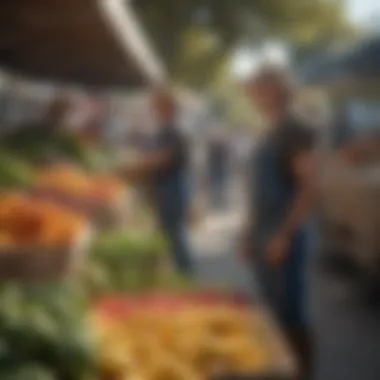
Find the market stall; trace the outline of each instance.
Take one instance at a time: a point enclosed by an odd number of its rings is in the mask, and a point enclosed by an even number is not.
[[[195,280],[176,274],[167,264],[167,240],[144,219],[151,216],[127,218],[132,205],[125,201],[136,186],[131,179],[112,175],[119,158],[102,149],[102,140],[90,127],[91,137],[68,128],[67,111],[73,107],[74,99],[95,101],[102,86],[102,98],[109,100],[111,91],[120,86],[131,88],[162,80],[164,75],[147,46],[129,8],[120,1],[15,0],[0,3],[0,18],[6,16],[6,22],[0,22],[0,66],[9,74],[7,90],[15,84],[41,83],[47,92],[32,86],[27,92],[44,93],[40,98],[42,112],[25,121],[9,122],[0,135],[0,281],[2,288],[0,303],[0,333],[2,337],[0,360],[0,379],[9,380],[128,380],[185,379],[202,380],[216,377],[293,380],[297,369],[280,334],[263,308],[251,305],[245,298],[222,289],[202,289]],[[15,109],[15,114],[28,115],[34,108],[29,106]],[[102,153],[108,160],[98,160]]]

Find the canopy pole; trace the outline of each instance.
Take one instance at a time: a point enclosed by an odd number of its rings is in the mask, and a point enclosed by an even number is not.
[[[122,0],[98,0],[99,5],[102,15],[118,39],[123,45],[127,58],[133,57],[138,65],[142,67],[144,73],[152,84],[159,84],[165,81],[166,77],[164,70],[157,58],[150,49],[147,39],[142,30],[129,2]]]

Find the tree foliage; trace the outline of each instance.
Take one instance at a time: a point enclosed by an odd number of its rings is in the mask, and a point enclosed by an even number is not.
[[[179,79],[186,83],[198,85],[209,81],[212,74],[233,48],[244,39],[247,43],[253,43],[267,36],[276,37],[297,42],[302,45],[308,44],[315,41],[341,37],[347,35],[350,28],[345,18],[344,5],[341,0],[186,0],[135,0],[134,5],[155,46],[158,53],[163,59],[170,73],[175,79]]]

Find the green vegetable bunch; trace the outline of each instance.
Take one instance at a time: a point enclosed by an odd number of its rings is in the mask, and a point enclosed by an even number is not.
[[[85,277],[85,287],[89,292],[91,296],[96,296],[111,292],[123,292],[140,291],[153,286],[157,275],[162,257],[167,251],[167,244],[163,236],[157,233],[148,234],[140,231],[130,231],[126,232],[114,231],[103,235],[95,242],[90,252],[90,258]]]
[[[61,283],[38,285],[8,284],[0,286],[0,379],[51,380],[79,380],[96,374],[96,342],[91,333],[86,322],[87,304],[84,296],[78,292],[78,287],[73,284]]]
[[[35,175],[33,168],[23,160],[19,158],[15,155],[5,150],[0,147],[0,188],[27,188],[32,185],[34,181]]]

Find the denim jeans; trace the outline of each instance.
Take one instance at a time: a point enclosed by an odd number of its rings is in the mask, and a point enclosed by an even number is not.
[[[181,273],[188,275],[192,273],[193,265],[189,246],[187,226],[188,218],[189,194],[189,183],[188,178],[174,178],[170,181],[166,181],[158,187],[157,196],[157,201],[158,213],[160,225],[167,237],[169,242],[173,260],[176,267]]]
[[[309,324],[308,303],[309,283],[308,283],[310,247],[310,234],[308,230],[299,230],[293,238],[289,252],[286,261],[283,266],[276,268],[270,267],[266,261],[263,244],[260,248],[259,259],[256,269],[263,294],[265,299],[280,321],[286,328],[307,328]]]
[[[210,192],[212,205],[217,208],[218,208],[222,207],[225,201],[226,183],[226,174],[223,170],[219,169],[220,170],[214,170],[214,171],[211,175]]]

